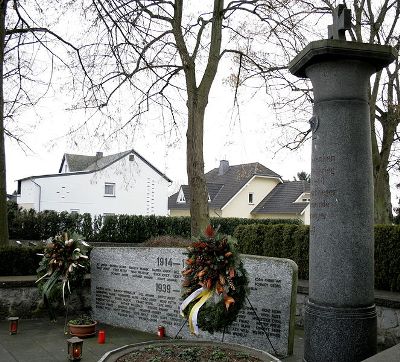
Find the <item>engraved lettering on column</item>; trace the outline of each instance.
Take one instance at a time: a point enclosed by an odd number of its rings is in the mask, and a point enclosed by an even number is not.
[[[313,222],[325,221],[328,220],[329,210],[336,207],[337,203],[337,189],[333,188],[332,182],[335,178],[336,172],[336,166],[337,156],[330,154],[323,154],[312,157],[312,165],[314,166],[312,169],[312,186],[310,194],[311,212],[310,216],[313,224]],[[315,231],[315,228],[311,227],[310,232],[312,235]]]

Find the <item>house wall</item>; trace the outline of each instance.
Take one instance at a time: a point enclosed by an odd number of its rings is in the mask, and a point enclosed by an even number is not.
[[[187,210],[180,210],[173,209],[169,210],[169,216],[174,217],[185,217],[190,216],[190,212],[187,208]]]
[[[275,178],[271,178],[256,176],[247,183],[239,192],[236,196],[232,198],[230,202],[222,209],[222,217],[229,217],[250,218],[254,217],[250,213],[256,205],[260,203],[265,196],[270,193],[273,188],[279,183],[279,180]],[[249,193],[253,193],[253,203],[251,204],[248,203],[248,197]]]
[[[303,216],[303,221],[305,225],[310,225],[310,204],[309,204],[304,211]]]
[[[137,157],[131,162],[127,156],[102,170],[94,173],[47,177],[33,179],[38,185],[30,179],[21,182],[21,193],[17,201],[20,206],[32,206],[36,211],[53,210],[60,212],[76,210],[80,213],[89,213],[96,215],[107,213],[119,214],[158,215],[167,215],[168,181]],[[115,196],[104,196],[104,186],[106,182],[115,183]]]
[[[189,209],[185,210],[172,210],[174,209],[170,210],[169,216],[174,217],[186,217],[190,216],[190,212]],[[220,217],[222,212],[220,211],[222,210],[211,210],[210,208],[209,213],[210,217]]]

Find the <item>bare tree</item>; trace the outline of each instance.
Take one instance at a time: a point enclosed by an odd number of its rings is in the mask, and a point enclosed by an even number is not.
[[[285,68],[286,64],[274,66],[274,44],[290,44],[291,40],[286,34],[286,30],[301,26],[299,20],[304,14],[292,12],[293,2],[288,0],[234,0],[227,3],[222,0],[188,1],[178,0],[152,0],[108,1],[92,0],[86,9],[86,15],[94,14],[91,31],[96,31],[97,38],[93,45],[85,49],[93,56],[93,67],[87,82],[91,91],[85,97],[84,107],[96,107],[101,110],[110,105],[118,93],[130,94],[132,114],[116,131],[120,131],[137,120],[152,107],[167,108],[173,123],[181,109],[179,105],[182,101],[186,103],[187,135],[187,171],[190,190],[191,235],[198,235],[209,222],[208,195],[204,174],[203,145],[204,119],[210,93],[219,66],[227,57],[236,61],[238,72],[230,79],[236,90],[245,77],[258,77],[266,82],[272,73]],[[258,34],[263,34],[263,38],[258,38]]]
[[[395,62],[377,74],[372,78],[370,88],[370,115],[373,162],[375,214],[375,223],[391,223],[392,217],[392,210],[389,179],[389,171],[397,169],[400,164],[399,143],[399,127],[400,119],[399,102],[400,96],[399,57]],[[362,42],[374,44],[391,45],[399,51],[400,45],[400,27],[399,23],[400,7],[400,0],[354,0],[351,5],[353,19],[350,34],[351,41]],[[278,112],[288,108],[294,117],[286,116],[281,125],[285,127],[287,138],[281,142],[281,146],[290,149],[296,149],[310,138],[310,128],[304,125],[306,119],[311,117],[311,106],[313,101],[310,83],[300,80],[295,80],[285,72],[281,72],[280,87],[286,89],[283,93],[278,89],[275,105]],[[307,17],[308,27],[320,32],[319,38],[327,38],[326,23],[326,18],[330,16],[338,2],[331,0],[310,1],[300,0],[297,5],[302,12],[314,13],[315,17]],[[292,32],[293,38],[303,39],[306,33]],[[290,49],[292,59],[297,54]]]
[[[393,219],[394,224],[400,225],[400,200],[399,198],[397,207],[394,208],[395,213],[394,220]],[[399,190],[400,188],[400,184],[397,184],[396,186]]]
[[[3,0],[0,4],[0,75],[0,246],[7,245],[9,236],[8,231],[7,208],[6,176],[5,144],[4,143],[4,125],[3,121],[4,117],[4,104],[3,81],[4,70],[3,66],[5,42],[5,21],[7,6],[7,1]]]
[[[397,151],[399,139],[400,110],[399,105],[400,96],[399,77],[400,65],[398,57],[395,62],[377,74],[371,82],[370,93],[370,117],[373,161],[375,217],[375,223],[380,224],[392,223],[392,210],[389,177],[389,170],[400,163]],[[392,45],[398,52],[400,49],[400,25],[399,21],[400,9],[400,0],[355,0],[352,5],[353,18],[351,36],[351,41],[364,42],[373,44]],[[325,0],[324,2],[333,12],[334,2]]]
[[[16,122],[17,115],[26,108],[36,106],[41,99],[47,95],[52,83],[54,72],[57,66],[61,66],[65,70],[73,71],[70,67],[68,51],[78,58],[82,70],[83,65],[78,49],[48,27],[50,22],[54,23],[58,20],[53,18],[49,19],[45,6],[50,6],[50,10],[56,9],[62,16],[65,3],[58,0],[50,4],[20,0],[2,0],[0,3],[1,7],[0,28],[0,52],[1,56],[0,63],[1,80],[0,89],[0,245],[8,245],[7,205],[6,200],[6,184],[5,137],[9,137],[25,149],[30,147],[24,143],[23,134],[19,131],[24,128],[23,121]],[[56,14],[49,11],[54,17]]]

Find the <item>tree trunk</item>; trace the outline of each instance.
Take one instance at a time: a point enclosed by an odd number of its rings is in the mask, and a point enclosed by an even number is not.
[[[3,82],[3,67],[4,55],[5,33],[5,20],[7,5],[7,0],[0,1],[1,12],[0,15],[0,246],[4,246],[8,245],[9,241],[8,227],[7,210],[6,176],[5,144],[4,135],[4,105]]]
[[[204,120],[205,110],[208,103],[208,96],[218,68],[220,57],[222,34],[222,27],[224,0],[214,0],[211,34],[207,64],[200,83],[197,87],[196,74],[195,54],[189,55],[183,35],[181,25],[183,4],[183,0],[176,0],[175,5],[175,13],[173,27],[173,33],[176,41],[176,45],[180,55],[185,73],[187,94],[188,122],[187,135],[187,167],[188,183],[190,190],[190,199],[191,233],[192,237],[197,237],[204,231],[209,221],[208,192],[204,172],[203,140],[204,130]]]
[[[374,220],[375,224],[391,224],[393,219],[392,215],[392,211],[391,196],[389,184],[389,175],[387,169],[381,169],[378,173],[374,175]]]
[[[372,151],[373,151],[374,171],[374,220],[375,224],[391,224],[393,220],[390,186],[388,168],[391,149],[394,141],[394,137],[399,121],[392,111],[390,106],[388,112],[383,112],[380,116],[380,121],[382,128],[382,134],[381,149],[379,150],[377,146],[376,136],[374,135]]]
[[[205,229],[209,222],[208,194],[204,171],[203,143],[204,123],[204,115],[207,102],[201,101],[200,102],[197,89],[194,86],[192,92],[188,92],[189,97],[187,105],[188,109],[187,147],[187,165],[188,183],[190,186],[190,204],[191,226],[191,235],[195,237],[200,235]]]

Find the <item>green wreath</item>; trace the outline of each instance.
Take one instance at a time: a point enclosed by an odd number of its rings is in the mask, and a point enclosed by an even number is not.
[[[208,300],[202,305],[198,311],[196,322],[199,328],[210,333],[219,332],[225,332],[227,326],[231,325],[236,319],[245,302],[248,290],[248,280],[245,269],[235,248],[236,240],[228,236],[220,234],[214,231],[210,224],[206,229],[204,234],[188,248],[186,263],[187,265],[182,273],[184,275],[183,288],[183,299],[185,299],[181,307],[181,310],[190,323],[190,315],[192,310],[198,302],[198,297],[185,306],[185,300],[190,300],[192,295],[200,288],[208,293]]]
[[[90,269],[89,258],[86,254],[87,247],[90,246],[84,241],[79,239],[75,236],[71,239],[68,233],[56,236],[47,240],[45,249],[43,254],[37,254],[43,257],[37,270],[38,279],[36,281],[45,303],[49,311],[50,319],[55,320],[55,314],[51,302],[58,299],[61,295],[64,305],[66,305],[65,296],[71,294],[71,288],[77,288],[83,285],[85,275]]]

